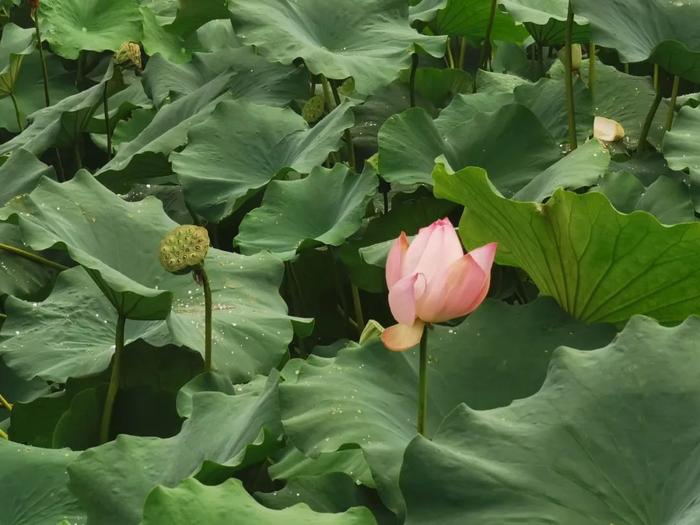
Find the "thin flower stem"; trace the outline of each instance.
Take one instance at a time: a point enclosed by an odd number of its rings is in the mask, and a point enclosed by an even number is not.
[[[447,43],[447,59],[448,65],[450,69],[454,69],[455,67],[455,62],[452,50],[451,44],[451,40],[448,36]]]
[[[212,295],[209,278],[204,268],[202,267],[197,271],[201,280],[203,288],[205,301],[205,354],[204,371],[207,372],[211,371],[212,367]]]
[[[109,440],[112,416],[115,401],[119,388],[121,372],[121,362],[124,345],[124,336],[126,316],[119,312],[115,334],[115,350],[112,362],[112,369],[100,425],[99,442],[101,444],[105,443]]]
[[[591,98],[594,98],[595,94],[595,86],[597,78],[597,68],[596,45],[594,42],[589,42],[589,80],[588,84]]]
[[[417,427],[417,432],[422,435],[425,435],[427,416],[428,384],[428,380],[427,376],[428,370],[428,345],[427,347],[429,327],[426,325],[423,332],[420,343],[419,366],[419,379],[418,402]]]
[[[623,66],[623,67],[625,74],[630,74],[630,67],[629,63],[625,63]]]
[[[9,441],[9,437],[7,433],[4,430],[0,429],[0,438],[4,439]]]
[[[44,93],[45,102],[45,106],[48,107],[51,105],[49,88],[48,72],[47,65],[43,50],[39,20],[38,12],[36,12],[34,16],[36,37],[38,50],[39,52],[42,69]]]
[[[24,126],[22,116],[21,118],[21,113],[18,102],[13,92],[10,92],[10,97],[14,107],[17,122],[20,132],[24,131]]]
[[[412,61],[410,73],[409,86],[410,107],[415,107],[416,103],[415,98],[415,83],[418,66],[418,56],[416,52],[412,56]]]
[[[14,246],[3,243],[0,243],[0,250],[2,250],[25,258],[34,262],[48,266],[59,271],[67,270],[70,267],[55,262],[33,253],[26,251]]]
[[[569,1],[566,25],[565,63],[566,69],[565,78],[568,124],[569,151],[574,151],[577,147],[577,141],[575,115],[575,105],[573,87],[573,74],[572,67],[573,63],[572,48],[574,17],[573,7],[571,1]]]
[[[674,119],[677,100],[680,84],[680,78],[677,74],[674,77],[672,92],[671,96],[670,107],[668,113],[665,127],[665,131],[670,131],[672,128]]]
[[[6,410],[11,411],[12,411],[13,407],[14,406],[10,403],[0,394],[0,406],[4,407]]]
[[[355,320],[358,326],[358,330],[361,334],[364,329],[365,325],[361,299],[359,292],[359,290],[355,284],[351,282],[351,291],[354,309]]]
[[[661,102],[662,96],[660,88],[656,93],[656,94],[646,118],[639,141],[638,152],[643,152],[647,149],[648,137],[650,131],[657,111]]]
[[[107,82],[105,82],[103,92],[103,103],[105,126],[107,142],[107,155],[109,161],[112,157],[112,136],[110,126],[109,112]]]
[[[658,64],[654,64],[653,69],[653,86],[656,91],[660,91],[660,69]]]
[[[490,60],[491,62],[492,36],[497,8],[498,0],[491,0],[491,6],[488,23],[484,40],[481,49],[479,67],[486,69]]]

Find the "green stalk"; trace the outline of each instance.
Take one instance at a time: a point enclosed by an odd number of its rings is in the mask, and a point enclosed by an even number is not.
[[[356,165],[356,159],[354,146],[351,134],[350,129],[346,129],[344,133],[344,137],[346,144],[348,152],[348,162],[351,168],[355,169]],[[335,82],[331,81],[330,84],[336,108],[341,104],[341,101],[337,86]]]
[[[326,111],[329,112],[333,109],[332,102],[331,94],[331,90],[328,79],[324,75],[320,75],[324,96]]]
[[[466,58],[467,43],[467,39],[465,37],[461,37],[460,40],[460,51],[459,55],[458,62],[459,69],[464,69],[465,62]]]
[[[670,106],[665,127],[665,131],[669,131],[672,129],[675,113],[675,111],[680,84],[680,77],[676,74],[674,77]]]
[[[539,67],[540,75],[542,78],[545,74],[544,50],[544,45],[540,42],[538,42],[537,45],[537,56]]]
[[[25,258],[34,262],[48,266],[59,271],[67,270],[70,267],[55,262],[33,253],[23,250],[20,248],[4,243],[0,243],[0,250],[2,250]]]
[[[8,435],[4,430],[0,429],[0,438],[7,440],[9,440],[9,436]]]
[[[13,92],[10,92],[10,97],[14,107],[17,123],[20,131],[21,133],[24,129],[23,120],[21,117],[21,112],[19,108],[18,102]]]
[[[13,408],[13,405],[10,403],[0,394],[0,406],[4,407],[7,410],[11,412]]]
[[[203,287],[205,302],[205,354],[204,371],[208,372],[212,370],[212,296],[209,278],[204,268],[202,266],[198,271],[198,275],[201,281]]]
[[[74,158],[76,166],[76,171],[80,170],[83,167],[81,154],[80,151],[80,135],[78,135],[74,143]]]
[[[354,309],[355,320],[357,324],[360,335],[364,329],[365,324],[362,306],[361,299],[359,294],[359,290],[355,284],[351,282],[351,291]]]
[[[108,101],[107,82],[105,82],[103,92],[103,105],[104,113],[105,125],[107,140],[107,152],[108,160],[111,160],[112,156],[112,139],[110,126]]]
[[[419,382],[418,401],[417,432],[422,435],[425,435],[427,416],[428,384],[427,385],[428,349],[427,343],[428,339],[429,326],[425,325],[420,343],[419,366]]]
[[[566,70],[565,77],[566,96],[567,104],[568,126],[569,150],[573,152],[577,147],[576,124],[575,119],[575,107],[573,87],[572,54],[572,42],[573,34],[574,14],[571,1],[569,1],[566,28],[565,61]]]
[[[335,287],[343,314],[346,320],[351,327],[356,328],[359,332],[359,328],[354,320],[350,317],[347,299],[343,287],[335,258],[334,250],[329,246],[327,250],[331,261],[331,270]]]
[[[625,63],[623,66],[623,67],[625,74],[630,74],[630,67],[629,63]]]
[[[653,71],[653,85],[655,90],[659,92],[660,86],[659,87],[660,78],[660,73],[659,66],[658,64],[654,64]]]
[[[491,42],[495,18],[497,10],[497,6],[498,0],[492,0],[487,28],[484,40],[482,45],[479,65],[482,69],[486,69],[491,59],[491,52],[492,46]]]
[[[416,104],[415,99],[415,83],[418,66],[418,56],[416,52],[412,56],[412,61],[410,73],[409,88],[410,103],[410,107],[415,107]]]
[[[125,314],[119,313],[117,321],[115,336],[115,351],[112,362],[112,369],[100,425],[99,442],[101,444],[106,443],[109,439],[114,404],[119,387],[121,371],[121,360],[124,347],[124,334],[126,319]]]
[[[592,99],[595,95],[595,85],[597,78],[597,67],[596,46],[594,42],[589,42],[589,89]]]
[[[662,97],[661,91],[659,88],[656,92],[656,94],[646,118],[639,141],[638,152],[644,152],[647,148],[647,141],[650,130],[655,116],[661,101]]]
[[[454,69],[455,67],[455,62],[452,50],[451,44],[451,40],[448,36],[447,43],[447,57],[448,65],[450,69]]]
[[[42,66],[42,73],[43,77],[45,105],[47,107],[51,106],[50,97],[48,75],[47,65],[43,50],[40,28],[38,12],[36,12],[34,16],[36,37],[37,39],[37,45],[40,57],[40,61]]]

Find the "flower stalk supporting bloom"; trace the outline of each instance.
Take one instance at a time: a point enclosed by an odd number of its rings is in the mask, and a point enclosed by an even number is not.
[[[432,323],[440,323],[464,316],[472,312],[483,302],[489,290],[491,269],[495,256],[497,245],[492,243],[476,249],[466,254],[454,228],[448,219],[442,219],[421,230],[411,244],[403,231],[393,245],[387,258],[386,277],[389,290],[389,305],[397,324],[386,329],[382,334],[382,342],[391,351],[404,351],[420,344],[418,432],[424,433],[427,416],[427,397],[428,329]]]

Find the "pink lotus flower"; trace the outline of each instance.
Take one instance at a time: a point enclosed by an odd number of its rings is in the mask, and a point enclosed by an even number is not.
[[[448,219],[441,219],[422,229],[410,244],[404,231],[394,243],[389,253],[386,268],[386,278],[389,290],[389,303],[392,313],[398,324],[387,328],[382,335],[382,340],[387,348],[394,351],[405,351],[420,342],[426,323],[440,323],[471,313],[484,301],[490,285],[490,274],[497,247],[497,243],[491,243],[464,254],[462,245],[454,228]]]

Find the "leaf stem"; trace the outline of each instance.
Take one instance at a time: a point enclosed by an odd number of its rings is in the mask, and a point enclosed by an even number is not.
[[[107,155],[109,161],[112,157],[112,136],[111,132],[109,115],[108,94],[107,88],[108,82],[105,81],[104,85],[103,94],[103,104],[105,124],[106,135],[107,141]]]
[[[668,113],[665,127],[665,131],[670,131],[672,128],[674,119],[677,100],[680,84],[680,78],[677,74],[674,77],[672,92],[671,96],[670,107]]]
[[[14,406],[10,403],[0,394],[0,406],[4,407],[6,410],[11,411],[12,411],[13,407]]]
[[[59,271],[67,270],[69,267],[50,260],[38,255],[8,244],[0,243],[0,250],[2,250],[25,258],[34,262],[48,266]]]
[[[105,443],[109,440],[112,416],[115,401],[119,388],[121,372],[121,362],[124,345],[124,335],[126,320],[126,315],[119,312],[115,333],[115,350],[112,362],[112,368],[100,425],[99,444]]]
[[[493,30],[497,8],[498,0],[491,0],[491,7],[485,37],[481,49],[479,65],[483,69],[485,70],[491,60],[491,51],[492,47],[491,43]]]
[[[467,40],[465,37],[461,37],[460,40],[460,50],[459,54],[458,63],[459,69],[464,69],[464,67],[466,56],[467,44]]]
[[[203,266],[197,270],[197,272],[203,287],[205,302],[205,350],[204,371],[207,372],[211,371],[212,367],[212,295],[209,278]]]
[[[348,152],[348,162],[351,168],[355,169],[356,165],[356,159],[354,146],[350,129],[346,129],[344,133],[344,137],[346,145]],[[336,108],[341,105],[341,101],[336,82],[330,80],[330,84]]]
[[[589,82],[588,82],[590,94],[592,99],[594,99],[595,93],[595,86],[597,78],[597,68],[596,45],[594,42],[590,42],[589,45]]]
[[[0,438],[4,439],[9,441],[9,437],[7,433],[4,430],[0,429]]]
[[[420,343],[419,364],[419,378],[418,399],[417,432],[422,435],[425,435],[427,416],[428,384],[427,374],[428,360],[428,348],[427,344],[428,338],[429,326],[425,325]]]
[[[647,149],[648,137],[652,125],[657,111],[661,102],[662,96],[661,90],[657,88],[656,94],[645,120],[639,141],[638,152],[643,152]]]
[[[334,283],[342,311],[344,312],[344,316],[349,325],[357,328],[356,324],[349,314],[348,302],[342,285],[335,258],[335,252],[330,245],[328,248],[328,252],[331,262],[331,270]]]
[[[447,49],[446,47],[447,55],[447,59],[448,65],[450,69],[454,69],[455,67],[455,62],[452,50],[451,44],[451,40],[448,36],[447,43]]]
[[[418,56],[415,52],[412,54],[411,61],[412,59],[410,74],[409,85],[410,107],[415,107],[416,103],[415,98],[415,83],[418,66]]]
[[[50,98],[48,74],[47,64],[43,50],[39,20],[38,9],[34,16],[35,28],[37,41],[37,45],[40,57],[40,60],[42,68],[43,84],[44,90],[45,106],[48,107],[51,105]]]
[[[569,0],[567,18],[565,32],[566,36],[565,53],[565,64],[566,68],[565,81],[568,122],[568,128],[569,150],[572,151],[577,148],[577,141],[575,115],[575,105],[573,87],[573,74],[572,67],[573,63],[572,48],[574,17],[572,2]]]
[[[328,79],[324,75],[320,75],[324,96],[325,106],[326,108],[326,112],[330,112],[333,108],[331,90]]]
[[[21,112],[19,108],[18,102],[15,96],[14,92],[10,92],[10,97],[14,107],[16,118],[20,133],[24,130],[23,120],[21,116]]]
[[[355,284],[351,282],[351,291],[354,309],[355,320],[358,326],[358,330],[361,334],[364,329],[365,325],[361,299],[359,292],[359,290]]]

